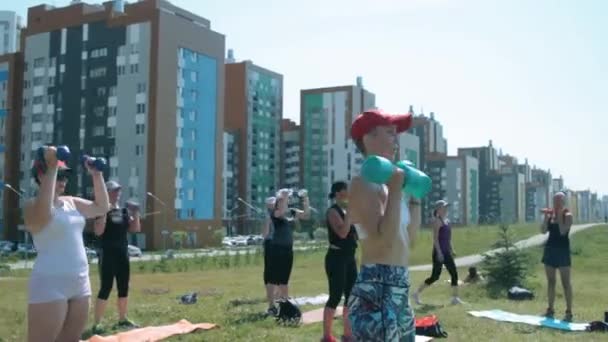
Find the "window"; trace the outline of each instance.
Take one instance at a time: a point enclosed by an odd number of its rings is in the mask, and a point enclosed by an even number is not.
[[[137,44],[131,44],[131,54],[137,54],[138,52],[138,48]]]
[[[189,156],[190,160],[195,161],[196,159],[196,149],[190,149],[189,154]]]
[[[29,87],[30,81],[26,80],[24,82],[24,89],[28,89]]]
[[[116,86],[111,86],[109,89],[109,96],[116,96]]]
[[[104,147],[93,147],[92,150],[92,154],[98,156],[99,156],[104,154]]]
[[[100,106],[93,108],[93,111],[96,117],[103,117],[105,112],[105,107],[101,106]]]
[[[103,126],[95,126],[93,129],[93,136],[103,136],[105,133],[105,127]]]
[[[130,72],[133,74],[138,73],[138,64],[134,64],[130,65]]]
[[[28,103],[28,99],[26,98],[24,98],[23,101],[23,107],[27,107]]]
[[[191,111],[190,109],[189,115],[189,119],[193,121],[195,121],[197,117],[197,110],[193,109]]]
[[[192,208],[191,208],[187,210],[188,216],[188,218],[194,218],[195,214],[195,210]]]
[[[192,181],[196,179],[196,169],[189,169],[188,172],[188,180],[191,180]]]
[[[52,105],[54,104],[54,95],[48,95],[47,98],[47,104]]]
[[[106,71],[107,71],[105,67],[98,67],[100,68],[95,68],[90,70],[89,75],[90,78],[97,78],[106,76]]]
[[[44,67],[45,65],[45,58],[41,57],[42,58],[38,58],[34,59],[34,67],[36,68],[40,67]]]
[[[122,75],[126,74],[126,67],[125,65],[121,65],[117,67],[117,73],[118,75]]]
[[[116,116],[117,114],[117,107],[109,107],[109,116]]]
[[[116,128],[114,127],[109,127],[108,130],[108,138],[114,138],[116,133]]]
[[[145,125],[143,124],[136,124],[136,133],[137,135],[141,135],[144,134],[145,130]]]
[[[192,101],[197,101],[198,95],[198,94],[197,90],[191,90],[191,97]]]
[[[97,88],[97,96],[100,97],[105,97],[107,92],[107,91],[105,87],[101,87]]]
[[[187,194],[187,199],[191,201],[194,200],[195,194],[195,189],[188,189]]]
[[[145,93],[146,91],[146,83],[138,83],[137,86],[137,93]]]
[[[139,171],[137,167],[131,167],[131,177],[138,177],[139,175]]]
[[[31,102],[35,105],[38,104],[42,104],[43,102],[43,97],[41,96],[36,96],[33,98],[33,102]]]
[[[34,77],[33,80],[33,85],[35,86],[39,86],[43,84],[43,77]]]
[[[49,60],[49,67],[52,68],[56,66],[56,57],[51,57]]]
[[[197,137],[197,133],[196,129],[192,129],[191,132],[191,139],[194,141],[196,141]]]
[[[191,71],[190,75],[191,77],[191,81],[196,82],[198,81],[198,72],[196,71]]]
[[[111,156],[115,156],[116,154],[116,150],[115,146],[110,146],[109,149],[108,155]]]
[[[127,53],[125,53],[126,51],[126,47],[124,46],[119,46],[118,49],[118,53],[116,54],[123,56]]]
[[[146,112],[146,105],[142,103],[141,104],[137,104],[137,113],[140,114],[141,114]]]
[[[102,48],[98,49],[95,49],[90,52],[90,57],[93,58],[103,57],[107,56],[107,48]]]
[[[144,146],[142,145],[136,145],[136,156],[139,156],[144,154]]]

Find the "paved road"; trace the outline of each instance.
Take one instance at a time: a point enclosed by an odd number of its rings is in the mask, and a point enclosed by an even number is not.
[[[529,238],[516,242],[515,245],[520,248],[527,248],[542,245],[546,240],[549,234],[538,234]],[[471,266],[479,263],[483,260],[483,256],[479,254],[464,256],[455,259],[455,264],[459,267]],[[576,225],[572,226],[570,234],[571,235],[599,224],[585,224],[583,225]],[[413,266],[408,269],[411,271],[432,271],[432,264],[428,264],[426,265]],[[491,255],[501,251],[504,249],[502,248],[487,251],[486,253]]]

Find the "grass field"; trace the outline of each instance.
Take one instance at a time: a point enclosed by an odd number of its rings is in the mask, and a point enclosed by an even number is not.
[[[138,322],[147,325],[167,324],[185,318],[193,322],[212,322],[221,325],[219,329],[175,338],[170,341],[319,341],[322,329],[320,324],[295,328],[279,327],[270,319],[264,319],[260,314],[265,308],[264,304],[233,306],[230,302],[236,299],[261,299],[263,294],[261,275],[261,255],[255,254],[234,259],[222,258],[215,260],[176,260],[134,265],[132,279],[130,317]],[[442,306],[449,302],[449,285],[445,283],[446,273],[436,285],[424,293],[423,301],[439,306],[433,309],[429,306],[415,309],[418,315],[436,314],[449,335],[448,341],[539,341],[572,340],[598,341],[606,340],[606,335],[583,333],[565,333],[523,325],[504,323],[470,317],[466,310],[500,309],[527,314],[540,314],[546,307],[545,284],[542,267],[539,262],[529,285],[536,292],[537,300],[524,303],[489,299],[482,288],[475,286],[462,287],[462,297],[468,304],[464,306]],[[573,235],[573,258],[574,312],[576,321],[600,320],[608,307],[604,290],[608,269],[604,253],[608,244],[608,226],[601,226]],[[0,341],[24,341],[27,278],[19,271],[14,277],[0,280]],[[324,250],[297,253],[291,284],[291,296],[315,295],[328,292],[323,267]],[[480,234],[466,232],[462,234],[457,230],[454,237],[464,246],[454,245],[460,255],[470,254],[484,249],[469,250],[468,242],[484,246],[488,243],[475,240]],[[199,302],[189,306],[178,304],[178,297],[190,291],[200,291]],[[417,287],[428,274],[424,272],[412,272],[412,285]],[[562,292],[559,288],[555,311],[563,313],[564,308]],[[423,234],[416,250],[431,249]],[[93,290],[98,289],[97,270],[91,269]],[[111,307],[107,315],[107,324],[116,320],[116,311]],[[540,248],[533,248],[534,260],[540,260]],[[340,335],[341,324],[338,320],[334,327],[335,334]],[[527,235],[524,228],[519,234]]]

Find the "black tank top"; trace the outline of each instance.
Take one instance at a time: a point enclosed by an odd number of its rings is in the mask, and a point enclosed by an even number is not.
[[[561,234],[557,221],[552,218],[548,225],[548,229],[549,235],[546,243],[546,247],[551,247],[565,249],[570,249],[569,236],[569,232],[565,235]]]
[[[333,229],[329,220],[328,217],[329,210],[335,209],[344,221],[345,214],[342,208],[339,205],[335,204],[328,209],[326,216],[326,226],[328,230],[328,235],[329,243],[343,250],[355,250],[357,247],[357,237],[356,228],[351,224],[349,232],[345,238],[342,238],[337,235]]]
[[[271,215],[273,234],[271,244],[280,246],[289,247],[293,246],[293,230],[294,220],[283,217],[278,218],[274,216],[274,212]],[[290,214],[295,215],[292,209]]]
[[[112,209],[107,213],[106,220],[106,224],[104,232],[101,236],[101,244],[102,248],[127,248],[128,244],[127,236],[129,225],[129,217],[126,207],[121,209]]]

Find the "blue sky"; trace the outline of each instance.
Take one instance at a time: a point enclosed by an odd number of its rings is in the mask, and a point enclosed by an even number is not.
[[[252,59],[254,63],[284,74],[284,116],[299,121],[299,91],[306,88],[353,84],[357,76],[363,76],[364,86],[377,95],[377,106],[390,111],[406,111],[411,103],[418,111],[423,107],[425,113],[434,112],[443,125],[450,153],[461,147],[485,145],[490,139],[503,151],[544,169],[550,168],[555,176],[563,175],[568,187],[579,190],[589,189],[608,194],[608,182],[604,176],[608,167],[607,144],[604,137],[608,126],[608,45],[605,37],[608,32],[608,1],[598,0],[513,0],[505,1],[483,0],[309,0],[230,0],[214,1],[172,0],[173,4],[187,9],[210,20],[213,29],[226,35],[226,47],[235,49],[236,59]],[[27,8],[40,1],[11,2],[7,9],[16,10],[25,17]],[[49,4],[60,6],[67,4],[67,0],[48,0]]]

